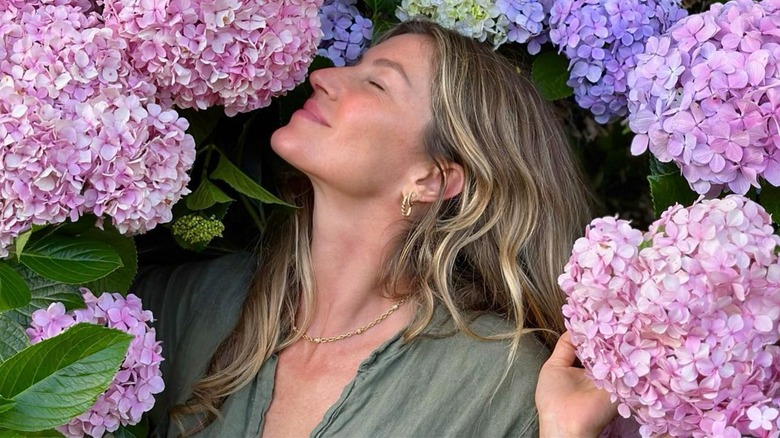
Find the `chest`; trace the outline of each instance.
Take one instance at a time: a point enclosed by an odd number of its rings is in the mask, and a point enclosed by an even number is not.
[[[345,388],[355,377],[362,360],[368,354],[333,354],[319,355],[315,358],[302,356],[299,351],[292,348],[280,353],[275,375],[273,395],[265,417],[262,434],[263,438],[272,437],[308,437],[322,420],[328,409],[338,401]]]

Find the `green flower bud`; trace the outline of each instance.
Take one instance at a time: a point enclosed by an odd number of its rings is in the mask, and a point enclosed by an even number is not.
[[[183,216],[176,220],[172,226],[172,230],[173,234],[185,242],[191,245],[201,245],[209,242],[216,237],[221,237],[224,230],[224,224],[219,220],[213,217],[208,218],[195,214],[191,214]]]

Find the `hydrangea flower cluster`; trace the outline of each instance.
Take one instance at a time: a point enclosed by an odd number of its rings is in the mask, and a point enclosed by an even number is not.
[[[405,21],[416,16],[426,16],[446,28],[454,30],[465,36],[482,41],[488,41],[497,47],[504,43],[507,39],[509,20],[492,0],[403,0],[396,11],[396,15],[401,21]]]
[[[715,193],[725,188],[743,195],[752,186],[759,187],[759,176],[775,186],[780,186],[780,136],[775,116],[780,108],[780,70],[776,67],[780,59],[780,2],[773,0],[759,2],[740,0],[711,6],[710,10],[681,21],[665,35],[648,40],[646,53],[639,56],[636,70],[629,77],[629,125],[636,134],[631,147],[633,154],[641,154],[648,148],[660,161],[677,163],[693,190],[701,194]]]
[[[530,55],[540,53],[541,45],[550,40],[548,36],[550,12],[553,4],[553,0],[497,0],[496,5],[501,13],[508,19],[507,32],[507,41],[525,44]]]
[[[570,78],[566,83],[573,88],[576,101],[583,108],[590,109],[599,123],[605,123],[614,118],[623,117],[627,114],[628,73],[637,65],[637,56],[643,52],[645,43],[649,37],[660,35],[675,23],[687,15],[687,11],[680,7],[679,0],[556,0],[550,13],[550,39],[569,59]]]
[[[127,52],[135,69],[150,76],[158,89],[158,96],[163,103],[185,108],[205,109],[217,105],[223,105],[228,116],[267,106],[273,97],[285,93],[303,81],[322,35],[318,13],[322,0],[219,0],[173,0],[163,1],[105,0],[103,16],[107,26],[128,42]]]
[[[222,222],[214,217],[207,218],[197,214],[189,214],[178,218],[173,224],[171,228],[174,235],[191,245],[195,245],[206,244],[216,237],[221,237],[225,227]]]
[[[369,46],[373,36],[373,24],[371,20],[362,16],[355,6],[356,0],[325,0],[320,10],[320,18],[323,36],[316,54],[329,58],[335,66],[342,66],[354,64],[359,58],[363,51]]]
[[[471,0],[465,1],[443,0],[403,0],[395,15],[402,21],[418,16],[425,16],[443,26],[480,41],[489,41],[496,48],[506,42],[517,42],[525,45],[530,54],[539,53],[542,44],[548,41],[549,14],[554,0]]]
[[[120,425],[133,425],[139,422],[143,413],[151,409],[155,402],[154,395],[165,389],[160,370],[162,358],[160,341],[156,341],[156,331],[147,324],[152,321],[152,313],[142,309],[141,300],[131,293],[124,297],[117,293],[104,293],[96,298],[88,289],[82,288],[82,292],[87,308],[66,313],[63,303],[53,303],[46,309],[39,309],[33,313],[31,328],[26,330],[32,344],[56,336],[77,323],[91,323],[124,331],[134,336],[124,360],[112,383],[89,410],[73,419],[67,424],[57,429],[69,438],[86,436],[101,437],[104,433],[116,431]]]
[[[184,133],[189,124],[173,110],[165,109],[154,103],[155,87],[134,73],[122,56],[127,46],[112,30],[100,26],[97,14],[83,14],[81,7],[68,4],[57,5],[3,0],[0,4],[0,78],[0,257],[5,257],[14,238],[35,224],[51,224],[76,219],[86,212],[109,217],[121,233],[143,232],[171,219],[171,207],[187,190],[188,174],[195,157],[194,139]]]
[[[743,434],[761,437],[777,436],[780,427],[777,410],[780,401],[780,337],[780,262],[777,255],[780,238],[774,234],[770,217],[759,204],[739,195],[729,195],[725,199],[700,200],[689,207],[676,205],[667,210],[644,234],[623,220],[607,217],[591,221],[584,237],[577,240],[570,259],[558,281],[569,298],[563,312],[587,375],[619,402],[619,413],[626,418],[632,411],[640,425],[641,436],[739,437]]]

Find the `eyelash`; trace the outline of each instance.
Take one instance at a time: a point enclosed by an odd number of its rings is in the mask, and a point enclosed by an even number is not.
[[[386,90],[381,85],[374,81],[369,80],[368,82],[373,86],[383,91]]]

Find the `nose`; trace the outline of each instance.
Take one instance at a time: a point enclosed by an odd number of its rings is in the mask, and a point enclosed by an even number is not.
[[[331,98],[335,97],[340,86],[338,68],[333,67],[329,68],[324,68],[318,69],[310,73],[309,80],[311,85],[315,92],[321,92]]]

